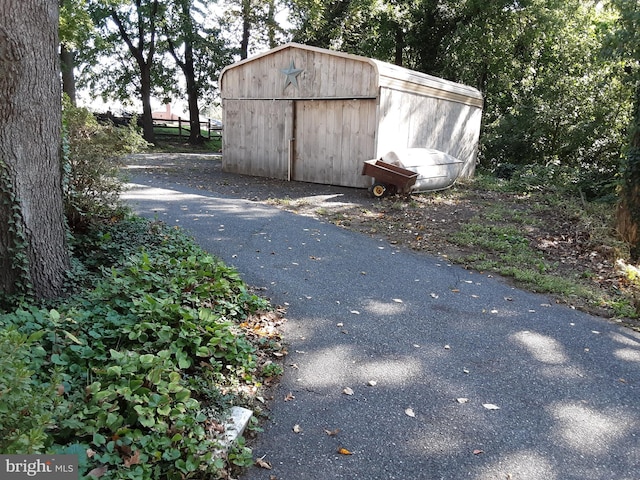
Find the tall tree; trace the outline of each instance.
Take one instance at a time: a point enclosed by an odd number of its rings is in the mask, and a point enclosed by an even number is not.
[[[142,123],[143,129],[143,135],[146,141],[153,143],[154,139],[151,98],[153,87],[153,70],[155,66],[159,23],[164,15],[164,4],[157,0],[94,0],[90,5],[90,10],[97,27],[103,35],[103,39],[96,39],[97,51],[109,51],[116,56],[123,44],[134,63],[137,71],[137,78],[131,76],[131,71],[125,61],[117,66],[122,68],[118,81],[127,84],[134,82],[143,107]],[[121,84],[117,88],[126,89],[126,85]],[[110,82],[114,84],[114,78],[109,78]],[[107,71],[111,70],[108,65]],[[120,95],[125,98],[124,93]]]
[[[76,63],[77,50],[87,43],[94,26],[86,9],[86,2],[79,0],[59,0],[60,4],[60,22],[59,26],[60,48],[60,59],[61,63],[63,92],[67,94],[74,105],[76,98],[76,83],[74,71]]]
[[[334,41],[341,38],[345,21],[351,12],[355,10],[352,4],[356,4],[358,0],[337,0],[329,2],[318,2],[314,0],[295,0],[293,7],[293,17],[298,25],[293,37],[294,41],[324,48],[329,48],[334,46]]]
[[[460,15],[457,29],[444,39],[446,46],[442,53],[443,67],[440,72],[443,76],[477,86],[486,96],[483,141],[487,160],[493,163],[587,165],[584,171],[606,169],[610,177],[614,174],[623,128],[625,93],[617,78],[615,66],[599,55],[603,38],[600,30],[606,22],[592,1],[579,0],[530,0],[516,6],[509,1],[488,3],[477,0],[469,3]]]
[[[640,6],[636,0],[614,0],[613,4],[618,10],[620,16],[614,42],[614,51],[625,64],[628,82],[633,85],[635,91],[630,129],[629,143],[623,167],[621,188],[617,213],[617,227],[621,235],[630,245],[631,261],[640,261]]]
[[[0,291],[6,293],[20,293],[31,292],[38,297],[54,297],[61,290],[69,264],[63,208],[60,151],[61,141],[61,95],[58,56],[58,0],[0,0]]]
[[[221,22],[225,29],[229,31],[231,39],[230,44],[237,42],[238,46],[237,51],[241,59],[247,58],[253,49],[267,45],[270,49],[285,40],[286,29],[279,25],[276,19],[278,14],[289,7],[290,0],[224,0],[224,13]]]
[[[182,72],[185,79],[190,121],[190,132],[189,143],[194,144],[202,143],[203,139],[200,133],[200,115],[199,100],[204,91],[210,91],[215,88],[210,79],[217,79],[223,66],[231,62],[231,52],[220,37],[220,32],[217,28],[205,26],[195,18],[208,18],[206,4],[192,0],[173,0],[168,7],[163,25],[163,32],[166,39],[167,50]]]

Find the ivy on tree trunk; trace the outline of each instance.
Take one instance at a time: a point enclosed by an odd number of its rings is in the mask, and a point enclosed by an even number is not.
[[[4,0],[0,12],[0,292],[12,294],[32,294],[39,298],[54,297],[61,291],[69,265],[69,253],[67,247],[62,193],[61,144],[61,94],[58,55],[58,0]]]

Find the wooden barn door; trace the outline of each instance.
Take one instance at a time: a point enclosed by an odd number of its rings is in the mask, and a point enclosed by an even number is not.
[[[225,171],[242,174],[269,177],[288,180],[289,176],[291,148],[291,140],[293,136],[293,103],[289,100],[236,100],[230,99],[223,101],[223,167]]]
[[[307,100],[294,102],[294,133],[295,143],[292,161],[292,180],[355,187],[367,187],[371,180],[361,175],[363,161],[374,157],[375,147],[376,99],[355,99],[353,100]]]

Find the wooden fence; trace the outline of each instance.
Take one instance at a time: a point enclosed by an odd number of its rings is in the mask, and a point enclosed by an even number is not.
[[[160,136],[164,135],[177,136],[180,138],[189,137],[191,128],[189,119],[184,119],[180,117],[176,120],[172,120],[153,118],[154,127],[158,128],[155,134]],[[200,122],[200,126],[201,132],[207,132],[203,136],[209,140],[213,138],[221,138],[222,134],[222,126],[215,123],[210,120]],[[163,131],[164,130],[169,130],[169,132]]]
[[[179,117],[175,119],[152,118],[154,126],[156,130],[155,134],[159,136],[176,136],[180,138],[187,138],[190,134],[190,120]],[[213,138],[222,139],[222,126],[215,122],[209,120],[200,122],[201,133],[206,132],[203,136],[209,140]],[[125,125],[129,125],[134,115],[120,116],[116,116],[108,112],[105,114],[96,114],[96,118],[101,122],[110,122],[117,126]],[[137,116],[137,124],[142,127],[141,116]]]

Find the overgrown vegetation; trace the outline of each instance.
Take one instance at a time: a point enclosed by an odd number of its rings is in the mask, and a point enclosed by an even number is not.
[[[75,107],[65,96],[63,108],[63,123],[65,135],[63,139],[64,197],[66,218],[71,229],[75,231],[86,227],[89,222],[112,215],[122,189],[121,159],[126,155],[144,150],[148,146],[135,127],[135,121],[129,126],[117,127],[112,124],[99,124],[93,114],[86,109]]]
[[[127,219],[75,237],[82,274],[74,278],[68,288],[80,292],[46,309],[26,304],[1,316],[0,398],[3,411],[0,420],[0,450],[7,453],[71,452],[80,454],[81,473],[110,478],[214,478],[222,475],[227,461],[218,453],[223,414],[230,405],[248,405],[255,409],[254,400],[262,385],[263,370],[272,375],[274,368],[269,354],[280,349],[268,303],[248,290],[236,272],[202,251],[179,230],[141,220]]]
[[[451,257],[481,271],[493,271],[512,278],[527,288],[537,292],[554,294],[566,302],[596,313],[619,318],[640,319],[640,283],[633,277],[634,267],[626,263],[630,258],[630,245],[621,240],[615,229],[615,205],[609,195],[602,195],[589,202],[583,189],[584,185],[565,170],[559,177],[555,177],[553,168],[527,168],[517,168],[508,179],[501,179],[491,175],[481,174],[460,188],[458,195],[464,196],[470,192],[481,190],[490,197],[492,192],[498,195],[495,202],[480,202],[479,210],[449,236],[449,240],[462,249]]]

